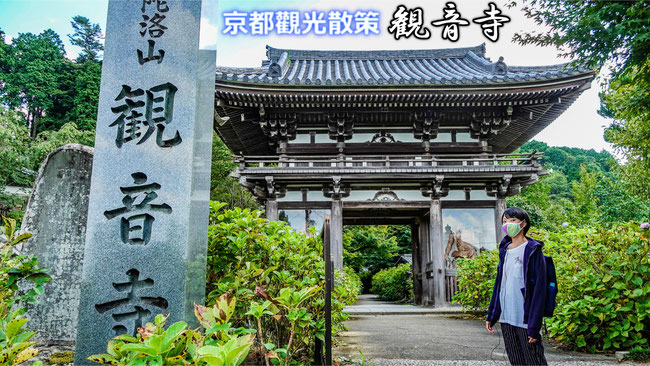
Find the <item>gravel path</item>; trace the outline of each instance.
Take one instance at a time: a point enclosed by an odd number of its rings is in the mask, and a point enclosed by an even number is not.
[[[447,313],[425,314],[420,313],[418,307],[413,307],[415,311],[408,311],[408,305],[400,305],[379,301],[373,296],[363,295],[358,303],[363,311],[353,313],[345,323],[349,330],[339,335],[337,346],[333,350],[334,359],[349,361],[361,359],[359,349],[370,363],[377,366],[400,365],[509,365],[503,342],[500,325],[496,324],[496,333],[492,334],[487,333],[484,321],[460,312],[448,311]],[[584,366],[593,365],[613,365],[618,363],[614,354],[593,354],[563,350],[559,345],[543,336],[543,343],[547,360],[550,365]],[[391,306],[401,308],[394,311],[390,309]],[[372,316],[372,308],[378,311]]]
[[[503,361],[488,361],[466,360],[454,360],[438,361],[416,360],[389,359],[371,359],[371,364],[375,366],[510,366],[509,362]],[[549,362],[549,366],[588,366],[611,365],[619,364],[616,362],[612,362],[602,361],[596,362],[578,361]]]

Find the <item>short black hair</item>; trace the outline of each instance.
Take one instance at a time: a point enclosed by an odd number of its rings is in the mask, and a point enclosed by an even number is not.
[[[516,218],[522,221],[526,221],[526,225],[523,229],[524,233],[524,235],[526,235],[531,225],[529,215],[526,211],[520,208],[516,207],[510,207],[505,210],[502,216],[502,221],[504,217],[509,218]]]

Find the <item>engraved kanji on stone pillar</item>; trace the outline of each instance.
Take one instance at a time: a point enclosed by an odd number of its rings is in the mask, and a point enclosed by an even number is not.
[[[169,324],[183,320],[197,327],[192,304],[204,302],[207,245],[216,51],[199,50],[202,1],[192,0],[109,0],[105,43],[89,201],[74,365],[89,365],[88,356],[105,352],[107,342],[117,334],[136,334],[138,328],[153,320],[157,314],[169,314]]]
[[[153,287],[155,283],[152,278],[140,279],[140,272],[136,269],[132,269],[126,272],[128,279],[126,282],[114,283],[112,285],[121,298],[111,301],[95,305],[96,310],[100,314],[110,313],[115,325],[112,328],[115,335],[126,334],[130,334],[134,336],[137,334],[137,328],[142,327],[145,319],[150,318],[152,311],[165,311],[168,307],[168,301],[162,297],[156,297],[138,296],[140,289],[144,288]]]

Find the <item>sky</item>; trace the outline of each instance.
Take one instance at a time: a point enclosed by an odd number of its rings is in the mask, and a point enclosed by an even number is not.
[[[554,47],[521,46],[512,42],[512,36],[518,32],[546,32],[543,27],[526,18],[520,8],[506,8],[503,0],[494,0],[496,7],[512,20],[500,28],[498,41],[494,42],[486,38],[478,24],[472,23],[472,19],[483,16],[488,7],[489,0],[458,0],[454,1],[459,14],[470,21],[470,26],[461,27],[458,40],[454,42],[442,38],[440,28],[431,26],[431,22],[442,18],[447,1],[435,0],[422,1],[354,0],[300,1],[278,0],[203,0],[203,14],[201,25],[201,48],[217,49],[217,65],[228,66],[258,67],[265,58],[265,46],[270,45],[276,48],[342,50],[421,49],[465,47],[486,43],[486,55],[494,62],[503,56],[505,64],[517,66],[562,64],[570,60],[557,57],[558,52]],[[327,13],[334,10],[353,12],[373,10],[380,13],[380,35],[367,35],[321,36],[312,34],[304,35],[278,35],[273,32],[267,35],[239,35],[224,34],[224,14],[236,11],[249,14],[254,11],[275,11],[294,10],[302,13],[314,11]],[[108,0],[0,0],[0,27],[6,34],[9,41],[23,32],[39,33],[49,27],[60,35],[69,57],[74,59],[80,50],[71,45],[67,36],[73,32],[70,22],[73,16],[82,14],[105,29]],[[571,107],[534,138],[553,146],[565,146],[589,149],[614,151],[611,145],[603,140],[603,130],[611,121],[598,115],[599,102],[598,93],[600,89],[599,80],[595,78],[590,89],[584,92]],[[402,38],[397,40],[387,30],[397,8],[401,3],[412,9],[418,7],[422,9],[424,24],[431,32],[430,39]]]

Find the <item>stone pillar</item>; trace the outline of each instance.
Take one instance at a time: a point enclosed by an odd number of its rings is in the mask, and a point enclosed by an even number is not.
[[[497,196],[495,204],[495,223],[496,239],[498,244],[506,236],[502,229],[502,218],[503,214],[506,209],[506,198]]]
[[[331,253],[335,269],[343,270],[343,241],[342,237],[343,233],[343,220],[342,201],[339,199],[333,199],[331,206],[330,238],[331,248]]]
[[[423,217],[420,221],[419,229],[420,257],[421,282],[422,290],[422,300],[421,305],[428,306],[433,303],[432,296],[431,280],[427,272],[427,268],[430,261],[429,246],[429,217]]]
[[[266,216],[267,220],[272,221],[279,221],[278,205],[277,201],[274,199],[267,199],[265,203],[265,208]]]
[[[192,0],[167,0],[163,2],[109,0],[104,53],[87,224],[75,358],[75,365],[92,364],[86,359],[89,355],[105,353],[108,340],[120,334],[136,335],[138,327],[152,321],[157,314],[170,314],[167,325],[184,319],[193,328],[197,326],[193,306],[204,302],[214,97],[216,52],[199,50],[199,29],[201,18],[201,2]],[[156,25],[146,19],[158,19]]]
[[[416,223],[410,225],[411,231],[411,238],[412,260],[412,267],[413,287],[414,295],[413,304],[418,305],[422,304],[422,290],[421,267],[420,254],[419,250],[420,246],[419,237],[419,219],[416,219]]]
[[[435,307],[442,307],[447,305],[445,294],[445,273],[446,265],[444,257],[444,251],[442,217],[441,202],[439,197],[434,197],[431,199],[430,218],[430,249],[433,273],[433,298]]]

